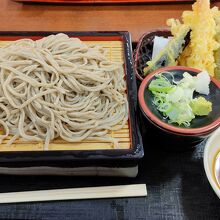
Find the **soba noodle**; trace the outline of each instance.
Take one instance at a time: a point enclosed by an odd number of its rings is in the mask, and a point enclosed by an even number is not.
[[[50,141],[58,137],[69,142],[78,142],[85,139],[90,140],[99,140],[112,142],[116,145],[118,141],[108,135],[109,130],[114,130],[121,129],[127,121],[128,115],[127,99],[125,93],[126,88],[122,64],[109,61],[106,57],[106,53],[104,49],[98,46],[89,46],[76,38],[70,38],[64,34],[59,34],[46,37],[36,41],[29,39],[24,39],[16,41],[0,49],[0,124],[4,131],[4,134],[0,135],[0,142],[12,134],[12,138],[8,142],[9,146],[19,137],[29,141],[44,141],[46,150]]]

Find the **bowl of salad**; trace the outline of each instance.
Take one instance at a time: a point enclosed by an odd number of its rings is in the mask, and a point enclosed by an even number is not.
[[[156,138],[160,133],[161,137],[154,140],[160,140],[164,139],[169,147],[176,149],[190,148],[196,145],[218,128],[220,124],[220,82],[210,76],[207,72],[192,68],[180,66],[173,66],[159,69],[147,75],[140,85],[138,97],[141,110],[145,119],[147,119],[145,122],[150,129],[149,136]],[[170,142],[166,142],[168,138]]]

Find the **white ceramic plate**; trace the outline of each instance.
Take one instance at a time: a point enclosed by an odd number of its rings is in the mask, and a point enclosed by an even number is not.
[[[208,140],[205,147],[204,154],[204,166],[207,177],[210,183],[210,184],[217,195],[220,199],[220,189],[217,184],[215,180],[213,169],[213,166],[215,158],[217,154],[220,150],[220,128],[218,128],[211,136]]]

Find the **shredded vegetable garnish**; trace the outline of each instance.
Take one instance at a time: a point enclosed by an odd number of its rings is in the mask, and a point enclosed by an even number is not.
[[[209,101],[203,102],[202,104],[194,101],[193,96],[194,90],[201,94],[205,94],[208,95],[209,91],[209,86],[210,80],[209,76],[207,72],[204,71],[200,73],[195,77],[191,76],[189,73],[185,72],[183,75],[183,79],[179,81],[175,81],[175,80],[171,72],[166,72],[156,75],[156,79],[152,80],[148,88],[153,94],[154,96],[153,102],[157,109],[162,113],[164,117],[169,118],[169,123],[177,123],[178,125],[182,125],[186,127],[190,126],[190,122],[194,119],[196,115],[204,115],[205,112],[207,116],[212,109],[210,108],[211,104]],[[204,112],[201,114],[195,106],[195,105],[202,107],[201,111]],[[191,107],[192,101],[194,104],[194,108]],[[168,75],[171,76],[171,80],[168,79]],[[203,87],[204,91],[201,90],[201,87]],[[198,92],[198,86],[200,89]],[[194,113],[195,108],[196,110]]]

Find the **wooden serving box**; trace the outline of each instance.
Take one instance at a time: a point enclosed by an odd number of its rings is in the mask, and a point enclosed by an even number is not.
[[[97,44],[105,48],[108,52],[108,56],[110,60],[124,62],[124,72],[127,85],[127,94],[129,105],[129,119],[125,127],[120,130],[109,133],[110,137],[111,136],[119,139],[119,145],[117,149],[114,148],[112,143],[96,141],[85,141],[74,143],[70,143],[58,138],[50,142],[48,151],[44,151],[43,142],[28,142],[21,139],[16,140],[10,147],[6,145],[7,139],[0,145],[0,173],[13,174],[33,174],[90,175],[103,175],[136,176],[137,172],[137,166],[139,161],[144,155],[138,120],[138,110],[137,95],[136,80],[133,67],[131,39],[129,32],[64,32],[70,37],[78,37],[87,44]],[[0,32],[0,47],[1,47],[17,39],[28,38],[35,40],[51,34],[55,34],[58,32]]]

